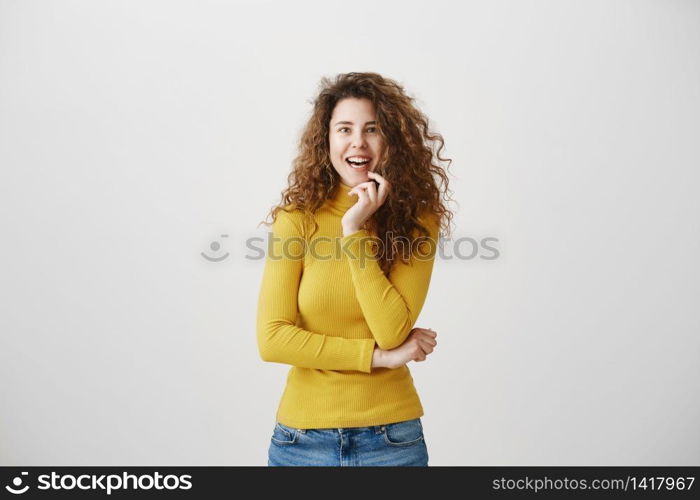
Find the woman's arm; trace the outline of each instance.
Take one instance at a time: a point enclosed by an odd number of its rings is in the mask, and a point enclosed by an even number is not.
[[[408,336],[416,321],[425,301],[431,277],[439,236],[439,218],[432,215],[419,220],[429,230],[431,241],[423,241],[422,248],[429,248],[430,252],[419,257],[411,255],[410,264],[405,264],[398,258],[387,278],[381,269],[369,244],[371,240],[367,230],[362,229],[343,237],[341,247],[349,249],[350,255],[345,255],[350,267],[356,296],[371,331],[379,347],[384,350],[394,349],[402,344]]]
[[[282,363],[307,368],[334,370],[355,370],[370,373],[374,357],[376,362],[375,339],[349,339],[314,333],[295,326],[298,310],[297,296],[303,265],[304,244],[299,218],[301,214],[280,211],[272,226],[272,239],[269,246],[259,295],[256,324],[257,340],[260,356],[264,361]]]

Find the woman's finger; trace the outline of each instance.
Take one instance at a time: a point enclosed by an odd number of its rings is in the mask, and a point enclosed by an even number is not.
[[[430,346],[431,349],[433,349],[437,346],[437,342],[434,340],[424,337],[420,339],[424,344]]]
[[[367,188],[369,184],[374,184],[374,182],[372,181],[365,181],[353,187],[351,190],[352,191],[356,189],[365,189]]]
[[[422,334],[428,337],[428,338],[435,339],[437,335],[437,333],[431,330],[420,328],[416,328],[417,332],[418,333]]]
[[[421,341],[425,342],[432,346],[436,346],[437,345],[437,341],[432,337],[426,336],[421,336],[423,337],[419,337]]]
[[[425,354],[427,355],[433,352],[434,348],[434,347],[424,342],[420,341],[419,340],[418,344]]]
[[[377,186],[373,181],[369,181],[367,186],[366,191],[368,194],[368,196],[373,205],[376,205],[378,196],[377,191]]]
[[[382,205],[390,191],[390,185],[388,181],[384,177],[379,174],[371,171],[367,173],[369,177],[379,183],[378,196],[378,200]]]
[[[358,199],[362,199],[367,196],[366,193],[366,188],[367,187],[362,184],[353,187],[348,193],[349,194],[354,194],[358,196]]]
[[[367,194],[365,190],[363,189],[357,189],[358,185],[357,187],[353,188],[358,196],[359,200],[363,202],[369,202],[369,199]]]
[[[438,333],[433,330],[428,328],[417,328],[417,329],[427,333],[431,333],[436,334]]]

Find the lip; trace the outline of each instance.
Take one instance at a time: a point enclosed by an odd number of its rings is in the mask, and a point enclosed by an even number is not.
[[[349,166],[350,169],[354,171],[360,172],[367,171],[368,169],[368,165],[365,165],[361,167],[355,167]]]
[[[368,162],[362,166],[360,167],[353,166],[346,158],[345,162],[350,169],[354,171],[361,172],[367,171],[370,165],[372,164],[373,160],[370,158]],[[349,157],[355,156],[359,156],[357,155],[352,155]]]

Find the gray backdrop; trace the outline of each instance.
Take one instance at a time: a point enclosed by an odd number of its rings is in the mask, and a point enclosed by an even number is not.
[[[321,77],[349,71],[375,71],[401,82],[447,141],[444,154],[452,159],[455,232],[445,248],[464,257],[438,257],[427,301],[417,325],[438,331],[439,346],[426,362],[409,365],[427,414],[423,418],[431,465],[691,465],[700,464],[700,354],[698,190],[700,91],[700,3],[695,1],[266,2],[252,1],[5,1],[0,1],[0,217],[2,230],[0,295],[0,464],[5,465],[264,465],[275,414],[289,366],[260,361],[255,338],[256,303],[264,261],[245,244],[267,236],[267,226],[257,227],[284,188],[297,138]],[[470,245],[488,238],[497,252]]]

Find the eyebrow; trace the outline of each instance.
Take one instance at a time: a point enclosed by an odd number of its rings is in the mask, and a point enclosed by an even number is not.
[[[353,122],[349,121],[339,121],[335,123],[335,126],[342,124],[354,125],[353,124]],[[376,121],[369,121],[364,125],[376,124]]]

